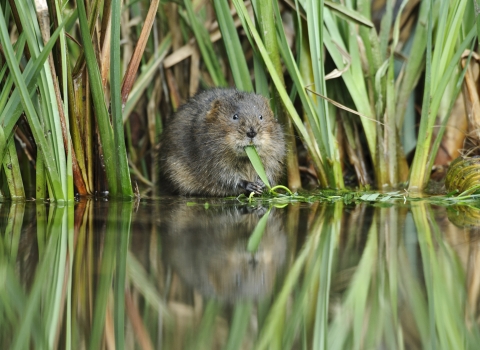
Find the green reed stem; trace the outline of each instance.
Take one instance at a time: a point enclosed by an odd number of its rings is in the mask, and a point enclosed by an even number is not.
[[[198,46],[205,64],[215,86],[227,86],[227,82],[222,72],[217,55],[215,52],[207,30],[200,22],[193,10],[192,4],[192,0],[184,0],[184,5],[186,9],[188,17],[190,21],[191,28],[196,38]]]
[[[113,0],[111,4],[111,37],[110,54],[111,58],[110,73],[111,105],[111,114],[113,125],[114,147],[115,147],[116,165],[117,193],[122,196],[133,197],[133,192],[131,182],[126,150],[123,125],[122,110],[121,85],[122,85],[120,51],[120,31],[121,9],[121,0]]]
[[[85,56],[90,83],[91,94],[95,108],[95,114],[99,130],[103,153],[103,159],[105,164],[107,181],[108,182],[110,194],[115,197],[118,193],[119,187],[117,181],[117,168],[118,168],[114,134],[110,123],[110,119],[105,102],[104,95],[100,73],[93,47],[92,38],[91,38],[87,21],[84,3],[82,0],[77,2],[77,6],[79,17],[81,35],[84,47]]]
[[[227,2],[223,0],[212,0],[215,8],[216,16],[222,35],[223,40],[234,81],[235,81],[235,85],[239,90],[251,92],[253,91],[253,86],[245,57],[237,31]]]
[[[133,202],[126,203],[122,203],[117,209],[118,217],[123,218],[117,222],[118,230],[116,234],[117,240],[116,265],[115,274],[114,299],[115,313],[114,323],[115,333],[115,344],[116,348],[121,350],[125,348],[125,296],[128,246],[130,236],[131,218]]]
[[[15,144],[13,136],[8,143],[5,156],[3,162],[3,166],[7,181],[10,193],[11,199],[18,199],[25,198],[25,193],[21,174]]]
[[[43,129],[31,99],[25,82],[18,66],[13,48],[10,42],[9,34],[4,18],[3,11],[0,7],[0,40],[5,53],[5,57],[16,86],[19,91],[28,122],[31,127],[34,138],[38,148],[39,153],[45,162],[47,177],[51,185],[52,191],[52,195],[55,200],[65,200],[65,194],[62,188],[62,183],[56,166],[55,157],[52,149],[46,140],[43,133]]]

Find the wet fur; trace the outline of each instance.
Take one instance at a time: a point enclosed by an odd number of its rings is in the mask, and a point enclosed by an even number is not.
[[[279,182],[283,172],[283,162],[285,154],[285,143],[282,129],[275,119],[266,99],[262,96],[230,89],[213,89],[199,93],[178,109],[166,128],[161,140],[158,159],[160,175],[160,186],[174,192],[186,195],[226,196],[244,193],[246,183],[260,181],[243,148],[253,142],[262,161],[271,185]],[[251,140],[246,134],[252,129],[258,134]],[[238,119],[234,120],[233,115],[238,115]]]

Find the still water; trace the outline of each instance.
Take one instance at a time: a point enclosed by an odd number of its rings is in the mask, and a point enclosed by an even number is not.
[[[0,349],[340,349],[480,349],[480,204],[465,206],[436,206],[426,201],[385,203],[381,205],[332,203],[289,203],[280,207],[242,204],[238,201],[167,198],[156,201],[125,202],[84,200],[72,206],[58,206],[32,202],[5,202],[0,204]]]

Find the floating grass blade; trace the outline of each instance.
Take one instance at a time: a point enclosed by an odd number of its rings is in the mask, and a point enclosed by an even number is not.
[[[251,161],[252,165],[262,181],[266,185],[269,190],[271,189],[271,185],[270,184],[262,163],[258,154],[254,146],[246,146],[245,150],[250,161]]]

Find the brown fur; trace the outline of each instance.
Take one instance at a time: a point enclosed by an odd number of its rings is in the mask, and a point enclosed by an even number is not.
[[[238,91],[234,89],[217,89],[201,92],[192,98],[178,110],[166,127],[161,139],[158,159],[160,175],[160,187],[169,191],[187,195],[228,196],[249,192],[253,186],[258,194],[263,186],[244,151],[244,147],[251,144],[255,146],[262,161],[271,184],[277,183],[283,174],[283,161],[285,154],[285,143],[282,129],[275,119],[266,99],[260,95]],[[252,138],[253,132],[257,134]]]

